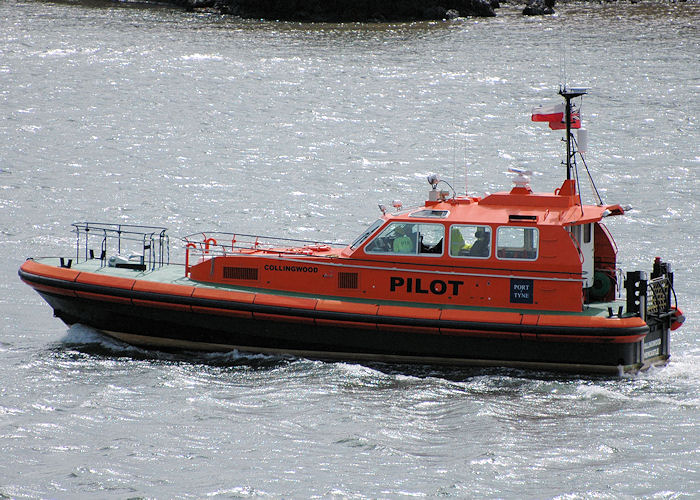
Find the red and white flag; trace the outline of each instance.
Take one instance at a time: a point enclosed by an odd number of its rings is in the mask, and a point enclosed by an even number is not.
[[[558,105],[542,106],[532,109],[532,121],[537,122],[556,122],[564,120],[565,108],[565,104],[556,104]]]
[[[577,111],[571,113],[571,122],[570,129],[581,129],[581,124],[580,113]],[[561,130],[566,129],[566,122],[564,116],[559,120],[553,121],[549,121],[549,125],[550,129],[555,130]]]

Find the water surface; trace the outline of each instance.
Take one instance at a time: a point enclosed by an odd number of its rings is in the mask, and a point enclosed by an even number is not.
[[[358,498],[443,497],[584,498],[689,498],[697,496],[699,459],[698,323],[700,299],[698,200],[700,70],[700,6],[696,3],[560,6],[555,17],[526,18],[515,8],[500,9],[498,18],[436,23],[321,25],[261,22],[167,8],[100,3],[82,5],[8,0],[0,4],[0,263],[0,448],[9,459],[0,462],[0,495],[11,497],[213,497]],[[376,203],[419,205],[427,194],[426,174],[436,172],[462,193],[481,194],[510,188],[509,166],[532,168],[534,190],[552,191],[564,177],[560,136],[528,121],[531,107],[557,101],[556,89],[564,81],[592,87],[581,112],[591,137],[587,160],[606,203],[632,204],[629,215],[611,223],[624,269],[649,268],[656,254],[674,263],[678,298],[689,319],[673,336],[670,366],[633,377],[609,379],[502,370],[460,370],[337,363],[243,355],[175,355],[141,350],[113,342],[82,326],[66,328],[35,293],[17,279],[16,270],[27,256],[62,255],[72,251],[71,221],[92,220],[168,226],[173,237],[209,229],[349,242],[380,214]]]

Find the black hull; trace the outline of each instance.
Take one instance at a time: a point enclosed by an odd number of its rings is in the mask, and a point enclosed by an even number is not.
[[[489,325],[491,335],[483,336],[433,334],[413,331],[419,326],[408,324],[387,329],[380,325],[319,325],[313,317],[268,318],[269,313],[253,313],[250,319],[147,306],[85,299],[38,291],[53,308],[56,315],[68,325],[82,323],[131,344],[162,349],[185,349],[211,351],[228,351],[236,349],[243,351],[273,354],[289,354],[318,359],[333,359],[475,366],[499,366],[579,372],[616,373],[638,370],[648,364],[663,364],[667,355],[643,361],[643,342],[625,343],[599,343],[580,341],[545,342],[513,337],[514,325]],[[506,332],[510,338],[499,339]]]

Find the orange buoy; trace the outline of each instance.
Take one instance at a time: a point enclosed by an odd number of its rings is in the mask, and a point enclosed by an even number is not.
[[[685,320],[685,317],[682,312],[679,308],[675,306],[671,306],[673,317],[670,327],[671,330],[675,330],[682,326]]]

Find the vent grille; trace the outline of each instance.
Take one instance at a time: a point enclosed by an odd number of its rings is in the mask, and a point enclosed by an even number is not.
[[[338,287],[342,289],[358,289],[358,273],[338,272]]]
[[[536,222],[537,220],[537,216],[535,215],[526,215],[514,214],[510,214],[509,217],[509,221],[522,222]]]
[[[226,265],[223,269],[223,275],[224,279],[249,280],[258,280],[258,268],[231,267],[226,267]]]

